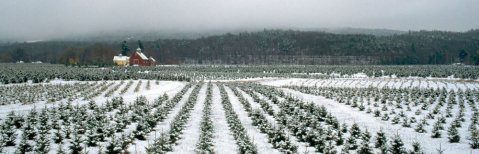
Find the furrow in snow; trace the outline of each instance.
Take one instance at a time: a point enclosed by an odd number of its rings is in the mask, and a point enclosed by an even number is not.
[[[233,109],[238,116],[241,122],[247,131],[248,135],[252,138],[253,142],[257,147],[259,153],[266,153],[270,154],[277,153],[281,153],[276,149],[274,149],[272,145],[269,143],[266,135],[261,133],[259,130],[252,125],[252,121],[250,117],[248,117],[248,114],[244,109],[238,99],[233,92],[229,87],[225,87],[228,97],[232,105]]]
[[[317,153],[315,148],[308,145],[310,144],[307,143],[298,141],[298,138],[295,137],[289,129],[285,128],[287,135],[291,137],[290,138],[293,144],[298,145],[298,153],[305,154]],[[254,92],[259,98],[264,100],[267,102],[272,106],[275,113],[275,114],[279,112],[280,110],[281,109],[268,98],[260,93]],[[275,123],[277,123],[276,121]]]
[[[135,153],[142,154],[146,154],[146,149],[145,149],[149,144],[154,142],[155,138],[159,137],[162,132],[166,132],[169,130],[170,124],[174,118],[178,113],[181,109],[181,108],[188,100],[195,86],[194,86],[187,90],[181,99],[178,103],[168,115],[166,119],[162,122],[159,122],[155,127],[153,131],[148,134],[145,141],[137,140],[136,140],[129,146],[128,151]]]
[[[222,103],[222,99],[228,99],[226,98],[221,98],[220,90],[217,86],[217,85],[213,85],[212,90],[212,116],[211,116],[213,123],[214,129],[213,140],[216,154],[217,153],[236,153],[237,149],[238,149],[235,140],[230,131],[227,122],[225,113],[221,103]]]
[[[189,120],[186,125],[185,130],[183,130],[183,134],[182,134],[177,146],[173,147],[173,153],[179,153],[184,154],[191,153],[191,154],[195,153],[196,145],[199,140],[200,132],[200,125],[203,113],[204,101],[205,103],[206,96],[207,84],[204,84],[201,88],[197,97],[197,101],[191,113]]]

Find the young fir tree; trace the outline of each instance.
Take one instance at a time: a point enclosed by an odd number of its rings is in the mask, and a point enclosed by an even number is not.
[[[122,150],[121,145],[117,139],[116,140],[115,136],[112,136],[112,138],[107,147],[106,148],[106,152],[104,153],[109,154],[117,154],[122,153]]]
[[[350,154],[350,150],[349,152],[350,148],[349,144],[350,143],[346,142],[341,150],[341,154]]]
[[[341,128],[342,133],[347,133],[348,129],[348,125],[345,123],[343,123],[341,127],[342,129]]]
[[[5,122],[1,127],[1,137],[6,146],[15,146],[15,142],[16,136],[15,129],[13,125],[7,122]]]
[[[165,153],[173,150],[171,145],[166,137],[169,135],[161,132],[161,136],[157,139],[155,141],[152,145],[149,145],[146,149],[147,153]]]
[[[87,139],[86,137],[86,142],[87,146],[91,147],[96,146],[97,146],[97,142],[98,140],[97,136],[98,136],[96,133],[95,129],[89,129],[91,130],[87,130],[86,135]]]
[[[425,154],[425,153],[422,148],[419,142],[414,142],[412,145],[413,149],[408,153],[412,154]]]
[[[37,135],[35,129],[33,125],[33,121],[32,118],[26,118],[24,125],[23,132],[27,134],[29,140],[31,140],[35,139],[36,135]]]
[[[389,151],[392,153],[390,154],[403,154],[407,152],[405,148],[404,149],[404,144],[401,138],[400,138],[399,134],[396,134],[393,139],[392,139],[390,144],[391,144]]]
[[[55,154],[66,154],[66,153],[63,148],[63,144],[59,144],[58,147],[57,153]]]
[[[431,137],[434,138],[440,138],[441,136],[440,125],[442,125],[438,122],[437,121],[434,125],[432,132],[432,133]]]
[[[63,128],[62,126],[61,132],[62,130],[63,137],[66,139],[70,139],[71,137],[71,132],[70,127],[66,126],[64,126]]]
[[[380,150],[379,154],[389,154],[389,147],[387,143],[385,144],[380,147],[379,148],[379,152]]]
[[[392,124],[398,124],[400,121],[400,117],[399,116],[395,116],[392,120]]]
[[[351,127],[349,131],[352,137],[357,138],[355,139],[359,139],[361,136],[361,131],[359,127],[355,122]]]
[[[369,146],[369,140],[365,140],[363,139],[361,143],[361,145],[358,151],[358,153],[363,154],[372,154],[374,153],[373,149]]]
[[[28,141],[28,135],[24,133],[22,133],[21,140],[19,144],[16,148],[15,153],[18,154],[25,154],[26,152],[30,152],[32,149],[32,147]]]
[[[146,135],[148,131],[149,127],[146,121],[144,120],[140,120],[138,123],[138,124],[135,131],[134,132],[136,138],[140,140],[144,140],[146,139]]]
[[[338,145],[343,145],[344,143],[343,132],[341,131],[337,131],[337,134],[336,145],[340,146]]]
[[[472,126],[470,130],[470,133],[471,135],[469,139],[470,141],[470,143],[469,143],[472,149],[479,149],[479,131],[478,131],[476,126]]]
[[[347,141],[348,146],[349,144],[349,149],[352,150],[356,150],[358,147],[356,140],[353,136],[350,136]]]
[[[64,136],[62,131],[59,129],[58,129],[54,132],[53,137],[53,139],[54,143],[58,143],[57,144],[62,142],[64,140]]]
[[[381,128],[379,132],[378,131],[376,137],[375,148],[379,148],[384,145],[386,145],[388,141],[387,142],[387,138],[384,131]]]
[[[335,145],[334,145],[332,140],[329,140],[325,147],[323,151],[324,154],[336,154],[337,152]]]
[[[457,126],[452,125],[448,130],[448,138],[450,143],[458,143],[460,140],[460,136],[458,131],[456,127]]]
[[[422,123],[418,123],[415,129],[416,132],[421,133],[425,133],[426,131],[424,127],[424,124]]]
[[[36,154],[45,154],[49,152],[50,150],[50,140],[48,136],[48,131],[43,130],[43,131],[40,132],[38,138],[37,136],[36,144],[34,150]]]
[[[405,127],[411,127],[410,121],[407,116],[403,118],[403,121],[402,126]]]
[[[73,154],[81,154],[81,153],[83,149],[83,147],[81,145],[82,141],[83,142],[81,138],[76,132],[76,130],[73,134],[71,143],[69,147],[70,153]]]

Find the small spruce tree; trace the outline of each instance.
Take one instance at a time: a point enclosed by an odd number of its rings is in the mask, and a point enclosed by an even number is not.
[[[471,134],[469,141],[470,139],[470,143],[469,143],[472,149],[479,149],[479,131],[478,131],[476,126],[472,126],[470,130],[470,134]]]
[[[450,143],[458,143],[460,140],[459,132],[458,131],[456,127],[457,126],[451,126],[448,131],[448,136],[449,134],[448,138]]]
[[[380,148],[381,146],[386,145],[388,141],[387,142],[387,138],[384,131],[383,132],[383,128],[382,130],[381,128],[379,132],[377,132],[375,146],[376,148]]]
[[[404,144],[402,140],[399,135],[400,134],[396,134],[393,139],[392,138],[390,145],[391,143],[391,146],[389,150],[391,153],[392,154],[402,154],[406,153],[406,149],[404,148]]]
[[[413,149],[408,153],[412,154],[425,154],[419,142],[414,142],[412,145]]]

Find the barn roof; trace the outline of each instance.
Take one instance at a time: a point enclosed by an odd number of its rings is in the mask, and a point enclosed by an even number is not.
[[[152,57],[150,56],[149,60],[150,59],[152,61],[156,62],[156,60]]]
[[[137,52],[139,51],[135,52],[144,60],[148,60],[148,58],[141,52]]]

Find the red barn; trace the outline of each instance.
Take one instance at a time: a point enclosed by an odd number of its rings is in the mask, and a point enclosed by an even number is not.
[[[156,64],[156,60],[151,57],[149,58],[142,53],[140,48],[139,48],[130,56],[129,61],[129,65],[135,66],[155,66]]]

